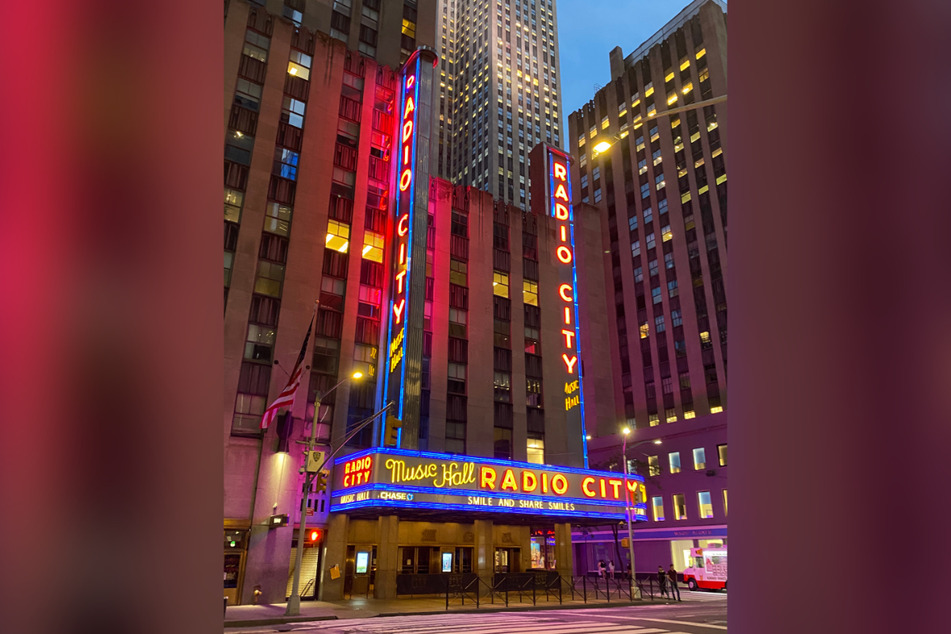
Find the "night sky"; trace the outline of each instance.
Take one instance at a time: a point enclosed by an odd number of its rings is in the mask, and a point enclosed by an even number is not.
[[[561,72],[562,111],[565,123],[568,116],[594,97],[596,90],[610,81],[609,51],[619,45],[625,57],[677,15],[692,0],[556,0]]]

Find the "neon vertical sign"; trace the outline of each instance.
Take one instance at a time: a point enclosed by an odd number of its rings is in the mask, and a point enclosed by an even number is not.
[[[565,409],[569,422],[576,417],[579,423],[584,457],[584,466],[588,467],[584,413],[583,380],[580,360],[581,358],[579,316],[573,214],[568,156],[546,145],[546,163],[548,171],[547,205],[549,213],[556,221],[556,238],[553,251],[557,262],[559,284],[556,290],[558,296],[561,358],[566,377],[564,388],[564,399]]]

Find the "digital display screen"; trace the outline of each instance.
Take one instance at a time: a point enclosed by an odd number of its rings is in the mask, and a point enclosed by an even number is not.
[[[368,569],[369,557],[369,552],[358,552],[356,555],[356,574],[366,574]]]
[[[442,572],[452,572],[452,553],[442,553]]]

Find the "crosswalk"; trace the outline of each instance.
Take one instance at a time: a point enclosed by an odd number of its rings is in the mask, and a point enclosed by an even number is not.
[[[572,610],[561,611],[553,610],[543,613],[513,613],[509,612],[473,614],[469,613],[439,615],[397,616],[288,624],[281,627],[280,631],[313,632],[332,634],[534,634],[687,634],[719,634],[725,627],[699,623],[628,616],[606,610],[593,610],[582,615]],[[688,632],[684,632],[679,626],[687,626]]]

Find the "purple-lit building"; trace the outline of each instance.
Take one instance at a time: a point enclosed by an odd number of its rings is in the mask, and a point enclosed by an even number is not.
[[[684,568],[690,547],[727,542],[727,300],[727,131],[726,82],[727,21],[725,4],[715,0],[695,0],[626,58],[617,47],[610,54],[611,82],[569,118],[569,148],[574,157],[575,199],[597,206],[601,214],[612,373],[615,381],[615,424],[597,428],[589,445],[591,465],[622,471],[622,428],[630,428],[627,456],[631,468],[647,478],[648,522],[634,531],[635,562],[638,573],[655,572],[658,565]],[[599,559],[628,562],[627,549],[615,544],[614,526],[575,532],[576,572],[595,570]],[[618,541],[627,535],[621,525]]]

